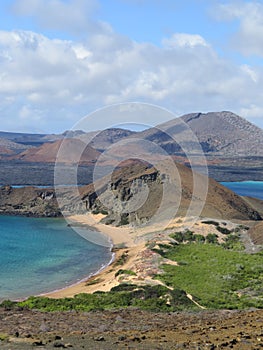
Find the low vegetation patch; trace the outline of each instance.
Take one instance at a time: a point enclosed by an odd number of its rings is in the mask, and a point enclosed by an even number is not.
[[[4,333],[0,333],[0,341],[3,341],[9,338],[9,336],[8,335]]]
[[[225,238],[225,242],[221,244],[223,248],[233,250],[240,251],[244,250],[244,246],[242,242],[240,240],[240,236],[238,235],[230,234]]]
[[[166,258],[177,261],[180,266],[166,265],[163,266],[164,274],[156,276],[168,286],[184,290],[193,295],[200,304],[208,308],[216,308],[239,309],[251,307],[263,308],[263,262],[262,264],[263,252],[251,255],[245,253],[231,250],[232,246],[236,244],[236,239],[231,236],[225,244],[227,249],[223,245],[205,244],[201,246],[193,243],[174,246],[164,252],[159,252]]]
[[[204,224],[211,225],[217,226],[215,227],[219,226],[219,223],[215,221],[211,220],[206,220],[201,222]]]
[[[176,232],[170,235],[170,237],[174,239],[176,242],[181,243],[189,243],[193,242],[202,244],[203,243],[210,243],[217,244],[218,242],[218,236],[215,234],[210,233],[205,237],[202,235],[198,234],[194,234],[192,231],[188,230],[184,232]]]
[[[110,292],[97,292],[93,294],[79,294],[72,298],[56,299],[52,299],[45,297],[33,297],[21,302],[17,302],[5,301],[0,305],[8,309],[17,308],[22,309],[37,309],[43,311],[63,311],[72,310],[89,311],[115,309],[133,307],[139,308],[143,310],[158,311],[169,311],[192,310],[197,308],[187,297],[185,292],[179,289],[171,290],[163,286],[143,286],[139,287],[135,285],[125,284],[113,288]]]
[[[122,265],[126,262],[128,258],[128,254],[125,252],[115,261],[114,265],[116,266],[117,265]]]
[[[130,270],[125,270],[121,269],[119,270],[115,273],[115,277],[119,276],[120,275],[124,275],[124,274],[132,276],[136,276],[136,273],[134,271]]]
[[[221,227],[219,223],[215,221],[211,220],[205,220],[207,221],[202,221],[203,224],[212,225],[214,225],[219,232],[223,234],[229,234],[234,231],[232,230],[230,230],[225,227]],[[226,225],[225,221],[224,223],[221,223],[225,226]]]
[[[90,279],[90,280],[86,282],[86,286],[89,286],[94,285],[98,283],[102,282],[102,279],[98,278],[93,278],[95,279]]]
[[[233,231],[226,228],[227,227],[216,226],[216,229],[221,233],[227,235],[231,233]]]
[[[122,216],[120,221],[118,225],[116,226],[124,226],[129,224],[129,217],[127,216]]]
[[[108,215],[108,211],[104,209],[98,208],[92,210],[92,214],[96,215],[100,214],[104,215]]]

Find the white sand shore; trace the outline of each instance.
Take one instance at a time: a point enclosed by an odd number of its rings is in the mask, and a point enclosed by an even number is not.
[[[74,223],[75,222],[82,224],[87,225],[94,228],[100,232],[108,236],[112,241],[114,245],[125,245],[126,247],[130,247],[135,246],[134,240],[136,237],[136,231],[129,227],[115,227],[103,224],[99,222],[104,216],[101,214],[95,215],[88,213],[84,215],[76,215],[68,217],[67,220]]]
[[[138,232],[131,228],[110,226],[99,223],[99,221],[104,217],[101,214],[95,215],[88,213],[85,215],[75,215],[67,218],[68,221],[87,225],[94,228],[100,232],[108,236],[112,241],[115,247],[119,245],[125,247],[114,252],[115,258],[111,265],[108,266],[96,275],[92,277],[68,287],[52,292],[44,294],[51,298],[56,298],[71,297],[80,293],[92,293],[98,290],[104,291],[108,291],[115,286],[119,284],[115,277],[115,273],[120,267],[114,268],[114,261],[117,261],[124,253],[128,257],[126,262],[121,267],[122,269],[128,269],[132,267],[138,255],[145,247],[145,243],[135,244],[134,240],[137,236]],[[100,282],[93,284],[92,283],[95,279]]]

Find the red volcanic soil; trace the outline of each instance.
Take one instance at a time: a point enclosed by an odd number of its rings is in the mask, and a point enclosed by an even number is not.
[[[3,146],[0,146],[0,158],[1,156],[10,155],[14,153],[12,150],[11,150]]]
[[[99,156],[100,152],[96,150],[82,141],[75,139],[70,138],[70,139],[59,140],[51,143],[46,143],[38,147],[29,149],[12,158],[13,159],[24,160],[22,161],[30,162],[53,163],[57,161],[61,163],[80,163],[88,165],[94,163]]]

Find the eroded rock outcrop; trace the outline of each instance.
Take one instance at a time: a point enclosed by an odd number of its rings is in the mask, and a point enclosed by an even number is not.
[[[225,219],[250,220],[262,220],[261,216],[258,211],[242,198],[230,190],[210,178],[207,184],[207,190],[205,185],[206,179],[203,175],[198,174],[194,174],[195,180],[200,187],[199,192],[200,196],[193,192],[193,174],[190,169],[180,164],[175,164],[180,175],[180,183],[168,178],[169,176],[162,175],[153,167],[142,164],[135,164],[115,171],[109,179],[88,186],[82,189],[82,199],[85,203],[86,209],[95,213],[103,213],[108,215],[103,220],[105,223],[117,225],[131,224],[140,224],[148,222],[158,211],[162,205],[162,211],[158,214],[161,221],[165,213],[173,206],[179,205],[175,216],[184,216],[188,214],[188,209],[191,202],[197,209],[202,206],[201,216],[206,217]],[[202,185],[206,192],[202,198]],[[166,190],[164,194],[164,186],[166,186]]]
[[[53,189],[41,189],[33,187],[14,188],[11,186],[7,185],[0,188],[0,213],[4,214],[19,215],[31,216],[40,217],[56,217],[61,215],[57,202],[55,192]]]

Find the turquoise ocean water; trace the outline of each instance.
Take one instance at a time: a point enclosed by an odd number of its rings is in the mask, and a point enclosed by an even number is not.
[[[109,263],[112,257],[109,247],[94,244],[78,235],[73,229],[67,226],[66,222],[62,219],[45,219],[21,217],[0,216],[0,301],[4,299],[15,299],[38,294],[62,288],[75,283],[96,272]],[[94,231],[90,231],[89,234],[94,234]]]
[[[242,196],[249,196],[261,199],[263,200],[263,182],[261,181],[244,181],[242,182],[221,182],[221,184],[222,184],[238,194]]]

